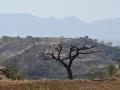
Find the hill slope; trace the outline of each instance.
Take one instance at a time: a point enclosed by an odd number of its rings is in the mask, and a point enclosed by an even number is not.
[[[17,68],[24,71],[28,74],[29,78],[66,78],[67,76],[66,71],[62,65],[54,60],[45,60],[43,59],[47,58],[46,52],[53,50],[57,44],[62,43],[63,47],[67,49],[69,48],[70,44],[75,44],[81,46],[86,42],[91,45],[97,44],[96,50],[100,50],[100,52],[98,53],[87,55],[80,55],[73,64],[72,68],[73,74],[74,76],[79,77],[79,75],[85,74],[86,73],[98,71],[102,69],[108,64],[114,64],[116,63],[113,59],[119,55],[120,55],[120,50],[110,46],[103,44],[101,44],[91,39],[87,38],[82,38],[82,37],[77,39],[67,38],[37,38],[36,40],[32,40],[32,41],[28,39],[22,38],[15,39],[9,40],[6,42],[1,39],[0,50],[0,63],[2,64],[6,63],[10,63],[14,65]]]

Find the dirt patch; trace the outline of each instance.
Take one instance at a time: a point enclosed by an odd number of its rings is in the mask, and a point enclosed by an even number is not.
[[[74,81],[66,80],[40,80],[38,81],[0,81],[0,90],[120,90],[120,82],[114,82],[110,81],[112,82],[104,81],[88,81],[72,80]]]

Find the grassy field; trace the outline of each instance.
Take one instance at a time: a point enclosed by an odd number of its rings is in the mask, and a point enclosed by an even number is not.
[[[109,82],[107,81],[108,82],[102,81],[83,81],[75,80],[71,81],[67,80],[63,81],[55,80],[41,80],[39,81],[0,81],[0,90],[120,90],[120,82]]]

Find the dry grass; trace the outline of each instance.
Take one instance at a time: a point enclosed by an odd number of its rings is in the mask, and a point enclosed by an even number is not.
[[[58,80],[41,80],[37,81],[0,81],[0,90],[120,90],[120,82],[116,81],[118,82],[106,81],[107,82],[103,81],[83,81],[75,80],[71,81],[67,80],[62,81]]]

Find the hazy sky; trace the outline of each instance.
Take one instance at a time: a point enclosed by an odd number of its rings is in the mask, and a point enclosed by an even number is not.
[[[36,15],[40,17],[49,17],[53,16],[56,17],[61,18],[69,16],[75,16],[81,19],[81,20],[89,22],[89,21],[93,21],[97,19],[102,19],[113,18],[120,17],[120,0],[0,0],[0,13],[18,13],[28,13]]]

